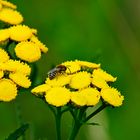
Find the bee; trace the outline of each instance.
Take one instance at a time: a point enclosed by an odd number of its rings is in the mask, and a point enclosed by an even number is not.
[[[67,69],[67,67],[63,65],[59,65],[57,66],[48,72],[48,76],[50,80],[54,79],[58,74],[64,73]]]

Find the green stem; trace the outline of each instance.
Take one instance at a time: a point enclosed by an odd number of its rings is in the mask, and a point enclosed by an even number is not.
[[[97,110],[96,110],[87,117],[86,118],[83,122],[86,122],[98,113],[102,111],[102,110],[109,105],[106,104],[101,105]]]
[[[61,115],[62,115],[61,111],[61,107],[58,107],[56,113],[55,117],[56,123],[57,139],[57,140],[61,140]]]
[[[79,122],[74,120],[72,129],[71,130],[70,136],[69,136],[68,140],[75,140],[76,137],[80,129],[81,125],[82,124],[78,123]]]

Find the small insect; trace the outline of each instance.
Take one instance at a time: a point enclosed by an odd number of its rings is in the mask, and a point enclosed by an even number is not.
[[[57,66],[48,72],[48,76],[50,80],[54,79],[57,75],[62,73],[66,71],[67,67],[63,65],[59,65]]]

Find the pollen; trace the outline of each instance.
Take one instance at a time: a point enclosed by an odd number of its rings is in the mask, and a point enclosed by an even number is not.
[[[22,21],[23,23],[23,18],[21,14],[19,12],[9,8],[2,8],[0,12],[0,20],[4,22],[8,23],[12,25],[16,25],[21,23]]]
[[[7,102],[12,100],[16,98],[17,94],[17,89],[16,84],[13,84],[15,83],[8,79],[1,79],[0,82],[0,101],[4,101]]]
[[[21,73],[10,73],[9,76],[9,78],[13,80],[16,84],[24,88],[29,88],[31,85],[31,81],[28,79],[29,78]]]
[[[63,87],[53,87],[55,88],[51,88],[48,92],[47,91],[45,97],[47,102],[52,105],[58,107],[66,105],[70,100],[70,94],[69,90]]]
[[[28,42],[26,41],[24,42],[20,42],[20,43],[16,45],[15,50],[16,56],[23,60],[27,61],[28,62],[34,62],[40,59],[41,55],[41,50],[40,52],[39,46],[32,42]]]
[[[9,27],[10,35],[11,40],[18,41],[25,41],[31,38],[32,34],[32,28],[31,30],[28,26],[24,25],[18,25],[14,26],[10,28]]]
[[[91,82],[91,74],[86,72],[80,72],[78,73],[74,74],[73,73],[72,78],[70,82],[70,87],[74,88],[75,89],[80,89],[85,88],[89,86]]]
[[[106,102],[111,105],[115,107],[118,107],[122,105],[124,98],[125,97],[121,95],[121,94],[117,89],[113,88],[105,88],[107,89],[102,89],[101,91],[101,95],[105,102]]]

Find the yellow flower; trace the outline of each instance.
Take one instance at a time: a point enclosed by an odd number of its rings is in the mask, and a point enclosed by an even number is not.
[[[46,100],[48,103],[57,107],[66,105],[70,100],[70,91],[67,89],[63,87],[56,87],[52,88],[47,92],[45,96]]]
[[[18,72],[26,75],[30,75],[31,71],[31,68],[29,67],[30,66],[25,63],[18,61],[15,60],[15,61],[11,59],[10,60],[2,64],[1,63],[2,70],[4,70],[12,72]]]
[[[2,8],[2,4],[0,2],[0,11]]]
[[[4,73],[1,69],[0,71],[0,79],[3,78],[4,74]]]
[[[41,51],[45,53],[49,50],[48,49],[42,42],[40,42],[36,36],[32,36],[30,40],[31,41],[38,45]]]
[[[32,32],[32,33],[36,35],[37,33],[37,29],[31,28]]]
[[[31,90],[31,92],[35,95],[42,95],[46,92],[51,88],[50,86],[46,84],[41,84],[43,85],[40,85]]]
[[[5,102],[10,101],[16,98],[17,94],[17,87],[16,86],[11,80],[7,79],[1,79],[0,82],[0,101],[7,101]]]
[[[121,94],[117,89],[113,88],[105,88],[107,89],[102,89],[101,91],[101,95],[104,100],[109,104],[115,107],[121,106],[123,102],[124,98],[125,97],[121,95]]]
[[[104,79],[105,81],[110,82],[115,82],[117,78],[116,78],[102,70],[103,69],[95,69],[93,72],[93,78],[95,74],[96,75]]]
[[[9,57],[6,51],[0,48],[0,62],[5,62],[9,60]]]
[[[24,74],[20,73],[10,73],[9,76],[10,80],[11,79],[18,85],[25,88],[29,88],[31,86],[31,82],[28,78],[28,76],[27,78]]]
[[[14,25],[20,24],[23,20],[23,18],[21,14],[19,12],[9,8],[2,8],[0,12],[0,20],[7,23]]]
[[[67,67],[66,73],[69,74],[70,74],[80,71],[81,68],[76,62],[72,61],[68,61],[61,64]]]
[[[24,25],[18,25],[14,26],[10,28],[9,27],[10,35],[11,40],[20,41],[25,41],[31,38],[33,32],[32,29],[31,30],[28,26]]]
[[[11,9],[16,9],[18,7],[16,5],[8,1],[4,0],[0,0],[0,4],[1,4],[6,7],[13,8]]]
[[[9,39],[10,35],[9,30],[7,29],[1,29],[0,32],[0,42],[7,41],[5,40]]]
[[[82,66],[85,67],[94,68],[92,69],[96,68],[99,68],[100,66],[100,64],[98,64],[90,62],[77,60],[74,62],[77,62],[82,68]]]
[[[73,74],[72,78],[70,82],[70,86],[75,89],[80,89],[85,88],[89,86],[91,81],[91,77],[90,73],[84,72],[78,72],[80,73]]]
[[[68,84],[69,84],[71,77],[72,76],[64,75],[60,75],[56,76],[54,79],[50,80],[48,77],[45,82],[47,85],[54,87],[63,86],[64,86]]]
[[[30,42],[24,41],[26,42],[21,42],[16,45],[15,50],[16,56],[23,60],[27,61],[28,62],[34,62],[40,59],[41,55],[41,52],[38,46],[39,45],[34,44],[36,43]]]
[[[88,106],[92,106],[96,105],[99,101],[100,99],[100,95],[99,91],[93,88],[88,88],[81,90],[80,93],[81,94],[83,95],[85,100],[86,100],[86,105]]]
[[[92,79],[92,84],[97,87],[100,88],[107,88],[108,86],[107,82],[102,78],[100,76],[96,75],[94,75]]]
[[[85,99],[85,96],[79,92],[72,92],[71,95],[71,101],[75,104],[79,106],[85,106],[87,102]]]

